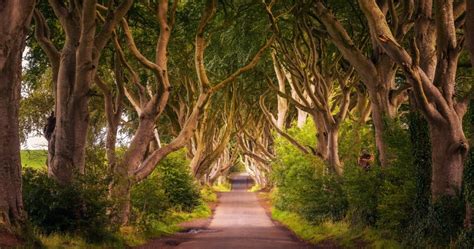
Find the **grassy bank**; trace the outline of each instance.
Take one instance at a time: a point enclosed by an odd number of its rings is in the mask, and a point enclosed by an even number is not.
[[[331,244],[337,246],[350,248],[363,247],[386,249],[395,249],[402,248],[396,241],[385,239],[377,232],[368,228],[355,228],[350,226],[348,222],[342,221],[335,222],[331,221],[327,221],[317,224],[312,224],[307,221],[295,213],[283,211],[273,208],[272,209],[272,218],[278,221],[294,232],[298,237],[313,244]]]
[[[203,201],[200,205],[195,208],[192,212],[187,212],[173,211],[167,216],[161,219],[151,220],[147,221],[146,229],[140,226],[128,226],[121,228],[120,232],[114,235],[111,235],[110,239],[102,243],[98,244],[89,243],[80,237],[76,236],[56,234],[38,236],[45,248],[58,249],[82,249],[115,248],[113,249],[127,248],[144,244],[151,239],[173,234],[181,230],[179,224],[190,220],[210,217],[212,212],[207,203]],[[202,199],[216,200],[216,197],[214,193],[206,193],[206,197]]]
[[[121,230],[120,236],[123,240],[126,245],[131,246],[136,246],[140,245],[145,244],[148,240],[156,238],[173,234],[180,231],[182,228],[178,225],[184,222],[202,218],[206,218],[211,216],[212,212],[207,203],[203,202],[192,211],[194,212],[186,212],[174,211],[170,213],[170,215],[162,219],[158,219],[150,221],[146,221],[148,222],[146,230],[141,229],[137,227],[132,226],[124,227]]]
[[[220,184],[214,185],[212,187],[213,191],[218,192],[230,192],[232,187],[230,183],[229,182],[225,182]]]
[[[47,150],[22,150],[21,153],[21,160],[22,166],[26,168],[30,168],[41,169],[46,167],[47,154]]]

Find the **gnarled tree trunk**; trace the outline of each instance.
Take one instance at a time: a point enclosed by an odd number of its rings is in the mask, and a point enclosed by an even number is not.
[[[402,47],[390,30],[386,19],[375,0],[358,1],[363,8],[366,17],[369,21],[372,32],[378,36],[378,42],[383,48],[404,71],[412,87],[417,106],[428,122],[432,144],[432,172],[431,187],[432,197],[435,201],[444,196],[454,196],[460,194],[462,181],[464,161],[469,147],[462,128],[462,120],[467,108],[467,98],[456,97],[455,91],[456,81],[456,73],[461,46],[457,39],[455,29],[456,29],[454,5],[453,1],[437,1],[434,7],[435,12],[433,16],[432,29],[436,31],[436,36],[427,40],[431,42],[430,46],[436,45],[435,71],[432,73],[433,66],[424,65],[420,63],[420,58],[430,58],[434,55],[419,54],[418,48],[414,49],[415,53],[411,55]],[[428,33],[418,34],[431,29],[417,29],[415,35],[428,37]],[[423,2],[431,7],[431,1],[427,0]],[[431,16],[431,11],[427,14]]]
[[[25,0],[23,1],[1,1],[0,4],[0,235],[5,236],[18,235],[24,223],[25,215],[23,209],[22,194],[19,130],[19,110],[21,83],[22,55],[25,45],[25,41],[34,7],[36,1],[32,0]],[[5,246],[0,243],[0,247]]]
[[[429,122],[430,132],[430,137],[432,144],[432,171],[431,192],[433,197],[436,198],[445,195],[455,196],[460,194],[463,176],[464,161],[466,154],[466,148],[467,144],[463,145],[466,140],[462,128],[462,120],[457,119],[447,123],[437,123]]]
[[[88,101],[90,88],[95,78],[101,52],[108,42],[116,25],[128,11],[132,4],[133,0],[124,0],[114,9],[108,9],[108,15],[100,31],[96,33],[97,23],[97,0],[86,0],[79,2],[67,2],[56,0],[48,0],[55,13],[65,34],[65,42],[61,51],[57,50],[50,39],[47,25],[39,11],[34,15],[37,26],[36,34],[38,42],[48,57],[52,66],[55,84],[55,125],[51,136],[48,135],[48,169],[49,175],[56,179],[60,184],[68,184],[73,178],[75,173],[84,173],[85,167],[85,151],[89,120]],[[110,4],[108,8],[113,8],[114,4]]]

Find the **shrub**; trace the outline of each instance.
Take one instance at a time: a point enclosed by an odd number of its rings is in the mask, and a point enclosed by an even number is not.
[[[64,186],[59,185],[56,181],[48,177],[45,171],[30,169],[26,169],[23,175],[23,198],[25,206],[30,222],[40,230],[40,232],[47,234],[56,233],[65,233],[78,234],[82,236],[88,241],[98,241],[107,236],[108,219],[106,214],[106,210],[108,206],[107,198],[107,184],[101,177],[90,175],[78,176],[71,184]]]
[[[367,171],[354,164],[345,164],[344,181],[344,192],[347,197],[349,208],[348,218],[350,218],[352,224],[369,225],[373,225],[376,223],[378,216],[378,212],[377,208],[378,204],[378,195],[382,183],[380,166],[373,166]]]
[[[464,215],[464,206],[462,200],[458,197],[449,197],[445,196],[430,205],[428,212],[420,221],[414,222],[408,231],[413,232],[406,238],[404,240],[408,247],[427,248],[448,247],[459,236],[459,242],[460,244],[468,242],[470,240],[469,233],[461,234]]]
[[[419,169],[423,165],[415,165],[414,152],[426,149],[422,147],[414,151],[411,141],[410,134],[405,120],[396,119],[394,120],[386,121],[386,129],[384,132],[384,139],[387,146],[388,167],[382,169],[383,177],[380,190],[377,209],[379,214],[378,227],[385,229],[390,231],[400,238],[406,235],[407,228],[417,215],[415,207],[415,203],[420,204],[427,194],[421,191],[430,191],[425,188],[416,190],[417,181],[426,181],[419,178],[420,174],[424,176],[426,175],[425,169]],[[422,186],[426,183],[419,183],[418,186]],[[417,202],[417,197],[422,199]]]
[[[470,249],[473,247],[474,243],[474,231],[471,227],[471,229],[463,231],[458,238],[454,246],[454,248],[459,249]]]
[[[188,212],[192,211],[199,203],[199,191],[193,177],[191,176],[189,168],[189,162],[186,158],[186,153],[184,149],[171,154],[162,161],[157,167],[157,172],[160,176],[162,186],[173,208]]]
[[[146,179],[133,187],[131,195],[132,201],[132,219],[146,230],[154,221],[159,220],[166,216],[170,210],[184,211],[189,212],[200,204],[200,198],[199,191],[189,171],[189,163],[186,159],[186,155],[185,150],[180,150],[169,155],[159,163],[153,173]]]
[[[337,220],[343,218],[347,207],[347,203],[341,187],[339,178],[328,173],[328,168],[326,164],[318,158],[310,155],[305,155],[295,148],[288,142],[282,138],[277,138],[275,144],[275,148],[279,156],[272,166],[273,170],[272,177],[277,190],[274,195],[274,204],[278,209],[296,212],[311,222],[319,222],[326,219],[332,219]],[[314,144],[315,140],[315,134],[312,122],[308,122],[302,130],[294,128],[289,131],[295,137],[303,144]]]

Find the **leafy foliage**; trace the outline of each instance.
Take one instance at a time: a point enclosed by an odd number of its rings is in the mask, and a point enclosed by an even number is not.
[[[196,207],[200,204],[200,195],[197,186],[194,181],[189,172],[189,162],[186,158],[186,153],[184,149],[171,154],[159,163],[152,175],[145,180],[134,186],[132,190],[132,206],[134,214],[135,222],[139,224],[145,229],[150,228],[154,220],[159,220],[166,216],[172,210],[191,212]]]
[[[412,113],[405,119],[386,120],[384,138],[388,148],[387,153],[390,167],[384,168],[374,164],[367,171],[358,165],[355,150],[361,151],[371,132],[357,133],[352,131],[353,127],[351,121],[345,123],[340,132],[348,137],[341,139],[342,155],[346,160],[342,179],[327,173],[326,166],[320,159],[303,154],[282,138],[276,138],[275,149],[278,156],[273,165],[273,178],[276,188],[273,198],[275,208],[284,212],[291,212],[308,222],[316,225],[328,220],[334,221],[343,220],[356,227],[369,226],[390,234],[390,237],[402,241],[406,247],[429,247],[442,245],[447,246],[459,236],[458,245],[470,243],[469,231],[461,232],[464,210],[463,201],[458,198],[441,199],[434,203],[430,202],[430,172],[431,164],[426,122],[417,114]],[[291,128],[287,131],[302,144],[310,144],[314,138],[315,131],[310,122],[302,129]],[[470,182],[466,181],[467,195]],[[352,148],[346,143],[351,143]],[[469,178],[469,172],[465,175]]]
[[[90,241],[99,241],[107,236],[108,219],[106,212],[108,206],[107,195],[107,184],[101,177],[90,174],[78,177],[69,185],[65,186],[61,186],[54,180],[48,177],[47,173],[41,170],[27,169],[23,175],[23,194],[26,211],[32,224],[39,228],[41,232],[48,234],[53,233],[65,233],[78,234]]]
[[[343,218],[347,207],[347,203],[341,187],[340,180],[336,177],[328,174],[327,165],[317,157],[303,154],[282,138],[276,139],[276,152],[281,155],[273,165],[273,177],[274,183],[277,189],[275,195],[275,206],[282,210],[292,210],[308,220],[314,222],[330,219],[338,220]],[[314,125],[309,121],[302,130],[295,128],[289,131],[304,144],[311,144],[311,140],[315,140]]]

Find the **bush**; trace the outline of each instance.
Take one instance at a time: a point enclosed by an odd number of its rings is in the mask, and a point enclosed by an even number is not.
[[[388,167],[381,170],[383,179],[379,194],[378,207],[379,219],[377,222],[378,227],[391,231],[396,236],[400,238],[406,235],[407,227],[412,223],[416,216],[418,216],[415,204],[419,204],[423,201],[416,198],[425,199],[425,193],[419,191],[429,191],[429,188],[417,189],[416,186],[421,186],[425,183],[416,184],[419,180],[426,181],[419,178],[420,174],[426,175],[424,169],[419,169],[422,165],[415,165],[414,152],[427,148],[418,148],[418,150],[414,150],[410,139],[410,134],[407,126],[405,120],[395,119],[397,120],[386,121],[386,129],[384,132],[384,139],[387,146]]]
[[[40,232],[47,234],[56,233],[66,233],[77,234],[84,237],[88,241],[95,242],[107,237],[108,218],[106,214],[106,210],[108,206],[107,197],[107,184],[102,178],[94,175],[90,175],[78,176],[71,184],[64,186],[59,185],[56,181],[48,177],[45,171],[30,169],[26,169],[23,175],[23,198],[25,206],[30,222],[40,230]]]
[[[357,165],[351,164],[345,164],[344,183],[344,192],[347,197],[349,208],[348,214],[352,224],[363,225],[373,225],[377,222],[378,214],[377,208],[378,202],[378,194],[380,190],[381,182],[381,174],[380,167],[376,166],[372,166],[368,172]]]
[[[456,242],[454,246],[454,248],[459,249],[470,249],[473,247],[474,243],[474,230],[471,228],[470,230],[466,230],[461,233]]]
[[[277,190],[274,195],[274,204],[278,209],[296,212],[306,219],[311,222],[319,222],[323,220],[330,219],[338,220],[343,218],[347,207],[347,203],[341,187],[340,179],[337,177],[328,173],[328,168],[326,164],[318,158],[310,155],[305,155],[295,148],[288,142],[282,138],[277,138],[275,144],[275,148],[279,157],[272,166],[273,170],[272,177]],[[308,121],[303,129],[291,129],[289,132],[304,144],[314,144],[315,140],[315,135],[313,123]]]
[[[162,186],[173,208],[183,211],[190,212],[199,204],[199,190],[193,178],[190,173],[189,166],[189,162],[186,158],[186,153],[184,149],[171,154],[162,161],[157,167],[156,171],[161,176]]]
[[[161,161],[152,174],[146,179],[133,187],[131,195],[132,200],[133,220],[144,228],[149,226],[153,220],[157,220],[161,219],[168,214],[168,211],[172,210],[190,212],[200,204],[200,198],[199,191],[189,171],[189,163],[186,159],[186,155],[185,150],[180,150],[169,155]]]

